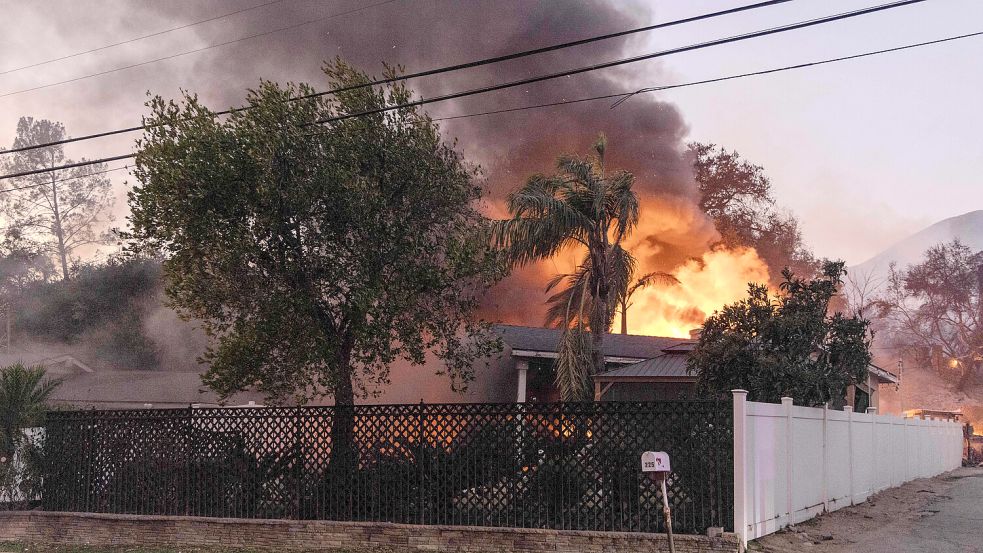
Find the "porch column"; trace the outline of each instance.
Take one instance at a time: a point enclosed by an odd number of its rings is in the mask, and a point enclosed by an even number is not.
[[[875,412],[879,409],[879,384],[877,378],[870,376],[868,378],[868,387],[870,391],[870,406],[874,408]]]
[[[516,359],[517,381],[517,403],[526,403],[527,374],[529,365],[528,359]]]

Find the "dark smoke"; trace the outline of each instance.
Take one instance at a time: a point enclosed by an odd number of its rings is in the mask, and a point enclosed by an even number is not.
[[[337,55],[375,75],[382,72],[382,63],[399,64],[412,71],[538,47],[638,26],[652,20],[648,9],[606,2],[571,2],[483,1],[469,2],[401,0],[395,3],[312,25],[264,41],[256,65],[243,66],[240,57],[215,57],[195,69],[230,88],[201,91],[205,96],[221,98],[223,106],[240,102],[242,93],[228,83],[247,81],[256,74],[275,80],[304,80],[297,75],[311,75],[324,59]],[[532,173],[553,171],[556,157],[563,153],[585,154],[600,131],[609,136],[609,167],[633,171],[643,202],[666,196],[692,197],[694,189],[688,161],[683,154],[686,126],[676,106],[650,97],[637,97],[615,109],[609,109],[610,100],[451,121],[441,125],[448,139],[458,139],[458,146],[470,160],[482,164],[494,215],[502,216],[501,200]],[[650,62],[619,69],[591,73],[427,107],[433,116],[454,115],[631,90],[633,82],[649,84],[659,81],[659,64]],[[619,39],[413,82],[409,85],[424,97],[621,57],[638,48],[638,39]],[[555,266],[545,263],[519,271],[491,292],[484,315],[508,322],[537,325],[542,322],[543,284]],[[343,9],[337,6],[313,10],[309,2],[286,2],[275,9],[275,17],[247,19],[252,23],[239,29],[238,34],[246,35]],[[668,269],[706,248],[705,228],[700,236],[640,237],[658,244],[660,269]],[[161,3],[157,7],[165,15],[185,20],[207,16],[204,10]],[[224,11],[237,3],[208,3],[207,14]],[[312,77],[307,80],[323,90],[324,79]]]

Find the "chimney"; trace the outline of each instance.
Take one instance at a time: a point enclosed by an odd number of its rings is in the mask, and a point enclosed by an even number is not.
[[[702,327],[697,328],[689,330],[690,339],[693,340],[699,340],[702,332]]]

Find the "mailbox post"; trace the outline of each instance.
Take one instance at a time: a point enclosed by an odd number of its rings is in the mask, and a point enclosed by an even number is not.
[[[663,509],[665,524],[669,545],[670,553],[675,553],[672,529],[671,514],[667,494],[666,479],[671,469],[668,453],[647,451],[642,454],[641,458],[642,472],[654,481],[659,482],[663,501]]]

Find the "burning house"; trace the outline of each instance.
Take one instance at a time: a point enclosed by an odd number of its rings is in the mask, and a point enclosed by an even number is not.
[[[594,376],[594,399],[600,401],[647,401],[691,397],[697,377],[687,371],[687,357],[696,345],[695,335],[689,339],[625,334],[607,334],[604,341],[606,370]],[[495,331],[503,341],[503,351],[485,367],[476,371],[474,388],[466,401],[487,402],[550,402],[560,400],[554,383],[556,366],[562,329],[503,325],[495,325]],[[897,375],[874,365],[869,365],[866,381],[850,387],[845,402],[859,412],[879,407],[879,387],[898,383]],[[421,395],[422,399],[429,402],[431,398]]]

